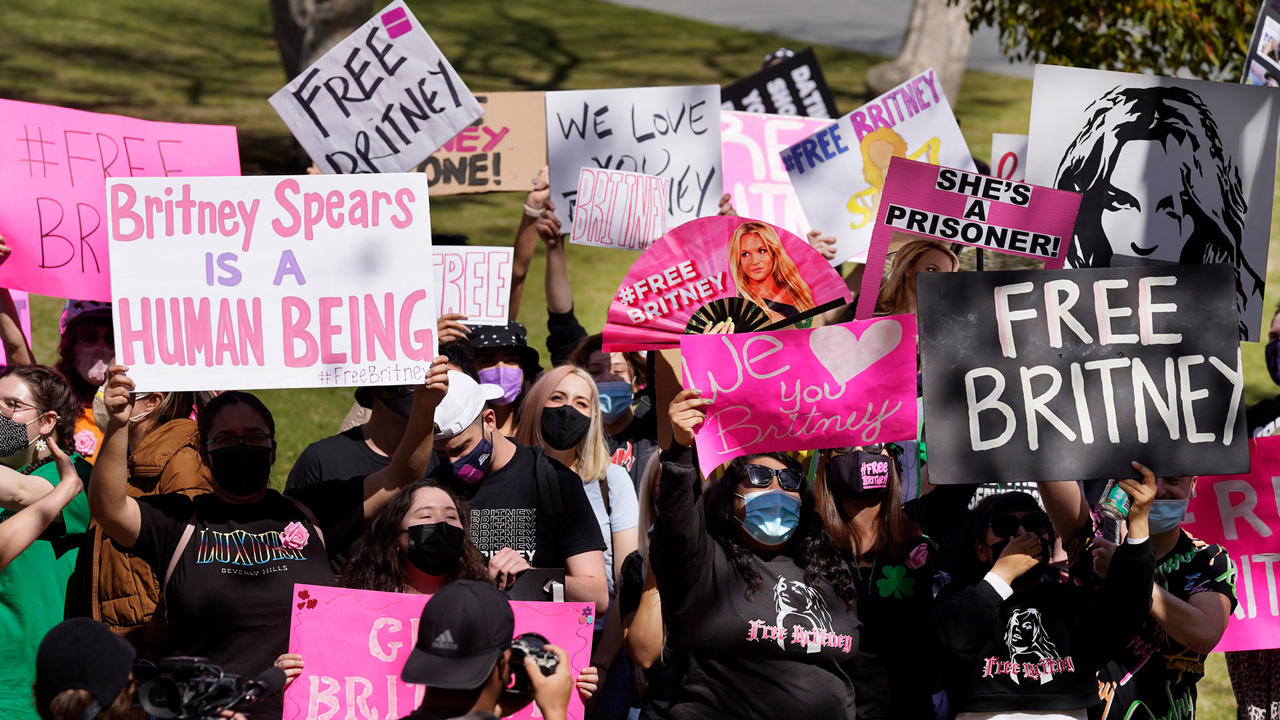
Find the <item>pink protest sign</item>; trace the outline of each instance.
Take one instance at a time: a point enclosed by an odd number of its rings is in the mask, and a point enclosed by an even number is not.
[[[1277,591],[1277,565],[1280,561],[1280,542],[1276,539],[1280,528],[1280,436],[1250,439],[1251,471],[1246,474],[1230,476],[1199,476],[1184,525],[1191,534],[1206,542],[1219,544],[1226,548],[1235,566],[1238,604],[1223,636],[1214,650],[1224,651],[1280,648],[1280,595]]]
[[[0,194],[6,199],[0,206],[0,232],[14,252],[0,268],[0,287],[18,288],[43,295],[110,301],[105,201],[105,180],[116,177],[223,176],[241,174],[235,127],[159,122],[0,99]]]
[[[890,162],[868,253],[856,317],[863,319],[873,316],[889,250],[901,251],[918,244],[941,241],[1045,261],[1043,269],[1062,269],[1081,199],[1079,194],[986,176],[962,170],[894,157]]]
[[[23,291],[14,290],[10,291],[15,308],[17,312],[19,325],[23,336],[27,339],[28,346],[30,345],[31,331],[29,298],[27,293]],[[7,357],[4,348],[0,346],[0,365],[7,363]]]
[[[302,656],[306,667],[283,696],[283,720],[340,720],[357,716],[368,720],[404,717],[419,706],[426,686],[405,684],[399,676],[417,640],[419,620],[429,596],[295,584],[289,650]],[[567,652],[575,676],[590,663],[594,610],[591,603],[512,602],[516,635],[536,631]],[[567,716],[572,720],[582,720],[585,711],[576,692],[571,697]],[[535,718],[536,706],[530,705],[510,718]]]
[[[733,206],[740,216],[760,219],[785,229],[803,238],[811,228],[781,160],[781,153],[789,147],[835,123],[829,119],[785,116],[721,110],[721,131],[723,182],[725,192],[731,194]]]
[[[756,452],[838,447],[914,439],[916,435],[916,324],[914,315],[898,315],[817,328],[739,334],[685,335],[681,343],[686,387],[698,388],[712,403],[696,436],[699,462],[704,476],[732,458]]]

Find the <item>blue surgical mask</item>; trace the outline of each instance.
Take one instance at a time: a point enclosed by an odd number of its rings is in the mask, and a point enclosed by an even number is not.
[[[777,546],[786,542],[795,531],[799,523],[801,503],[799,499],[781,490],[765,490],[737,496],[744,500],[744,518],[740,521],[748,535],[761,544],[769,546]]]
[[[1152,501],[1148,516],[1148,525],[1150,533],[1154,535],[1163,533],[1178,527],[1184,519],[1188,504],[1188,499],[1158,499]]]
[[[598,384],[602,417],[605,423],[612,423],[621,418],[631,407],[633,396],[631,384],[624,381],[606,381]]]

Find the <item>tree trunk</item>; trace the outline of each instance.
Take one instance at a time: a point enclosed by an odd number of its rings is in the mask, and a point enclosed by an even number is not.
[[[968,0],[962,0],[957,4],[950,6],[946,0],[914,0],[906,32],[899,55],[895,60],[877,65],[869,70],[867,76],[868,93],[870,97],[878,96],[931,67],[935,70],[950,104],[955,107],[972,40],[965,16],[969,6]]]
[[[287,78],[292,79],[345,37],[360,27],[373,13],[373,0],[270,0],[273,29]]]

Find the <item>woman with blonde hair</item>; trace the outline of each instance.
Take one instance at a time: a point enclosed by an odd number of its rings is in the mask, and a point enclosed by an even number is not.
[[[814,307],[812,292],[783,246],[775,229],[764,222],[748,221],[739,226],[732,235],[729,245],[729,259],[735,284],[741,296],[756,304],[768,314],[771,322],[794,317]]]
[[[955,272],[959,266],[958,257],[948,243],[928,238],[915,237],[895,251],[888,275],[881,287],[876,306],[876,314],[915,314],[917,308],[916,275],[926,272]]]

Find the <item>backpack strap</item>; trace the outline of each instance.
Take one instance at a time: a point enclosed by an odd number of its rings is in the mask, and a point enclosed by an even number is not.
[[[323,532],[314,514],[308,506],[291,496],[285,495],[285,497],[291,501],[303,515],[306,520],[312,525],[322,546],[327,548]]]
[[[599,483],[603,502],[608,517],[612,518],[612,511],[610,499],[609,486],[607,478],[607,470],[606,475],[601,477],[597,482]]]
[[[535,474],[537,490],[540,505],[545,504],[558,519],[564,515],[564,503],[558,475],[551,461],[539,447],[531,447],[535,457]]]
[[[196,520],[196,513],[193,511],[176,546],[165,571],[160,588],[161,594],[163,594],[180,561],[182,555],[185,549],[188,545],[194,533]]]

